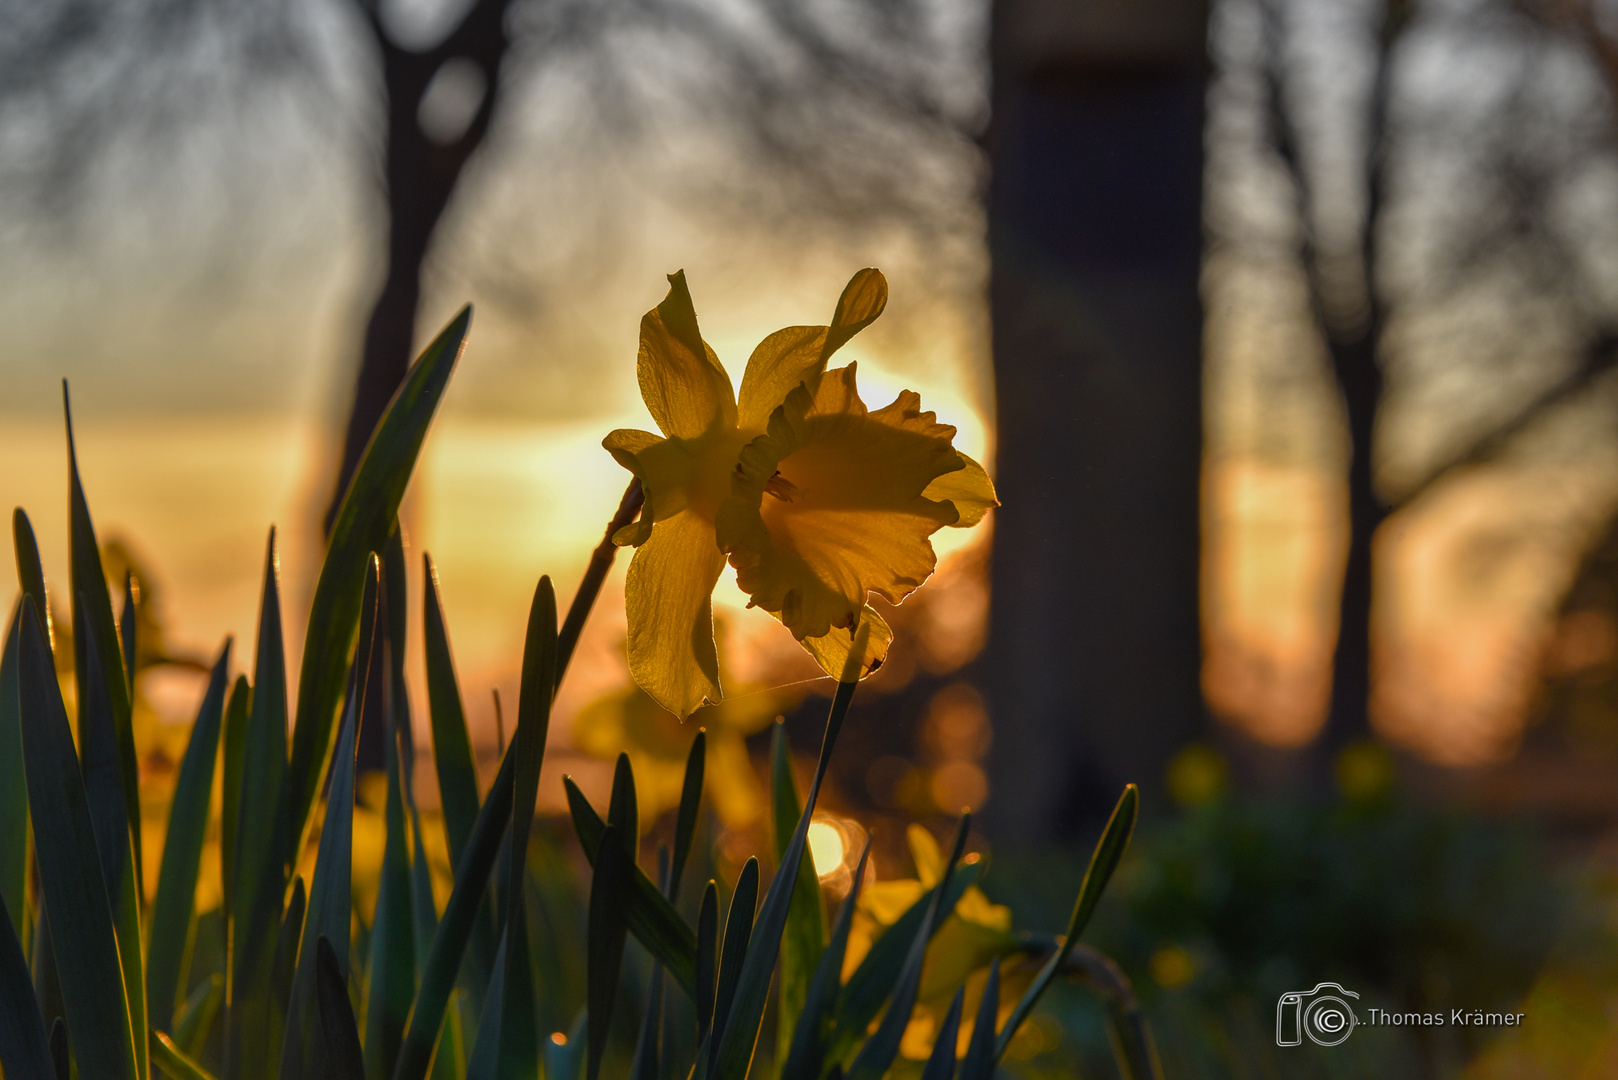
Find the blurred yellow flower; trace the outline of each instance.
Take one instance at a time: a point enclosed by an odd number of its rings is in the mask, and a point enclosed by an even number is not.
[[[643,399],[664,436],[636,430],[614,430],[602,444],[641,481],[646,500],[641,516],[613,539],[637,548],[626,582],[629,666],[637,683],[666,710],[683,718],[704,703],[722,699],[709,599],[727,557],[752,605],[774,614],[829,673],[841,675],[858,621],[869,627],[869,642],[860,660],[862,676],[880,666],[893,633],[864,600],[871,591],[897,604],[931,574],[936,561],[929,537],[941,526],[973,526],[997,502],[984,468],[951,447],[955,430],[920,410],[919,396],[907,391],[888,407],[870,412],[857,395],[854,365],[826,372],[829,356],[883,312],[888,286],[880,271],[865,268],[848,282],[829,326],[794,326],[772,333],[752,352],[738,396],[712,349],[703,342],[683,272],[671,276],[669,296],[642,319],[637,371]]]
[[[620,751],[630,754],[642,820],[648,822],[679,804],[693,733],[638,686],[632,685],[591,702],[573,721],[572,743],[582,752],[611,761]],[[768,727],[778,714],[792,708],[803,696],[792,689],[773,690],[762,687],[742,687],[742,692],[703,712],[700,719],[706,731],[705,792],[722,822],[731,830],[753,825],[763,814],[766,796],[748,753],[745,738]]]

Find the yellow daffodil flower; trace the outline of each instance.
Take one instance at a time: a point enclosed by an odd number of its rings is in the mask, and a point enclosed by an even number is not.
[[[636,430],[614,430],[602,445],[641,480],[646,500],[641,516],[613,538],[637,549],[626,580],[629,664],[635,681],[665,709],[683,718],[705,702],[721,700],[710,596],[727,557],[750,601],[780,620],[829,673],[842,675],[858,623],[866,623],[869,643],[858,661],[862,677],[881,665],[893,633],[865,600],[870,592],[897,604],[931,574],[936,561],[929,537],[940,527],[975,525],[997,501],[984,468],[951,446],[955,430],[920,409],[919,396],[906,390],[889,406],[871,412],[857,396],[854,365],[827,372],[828,358],[883,311],[888,285],[879,270],[864,269],[845,288],[829,326],[794,326],[772,333],[752,352],[738,396],[712,349],[703,342],[683,272],[671,276],[668,296],[642,319],[637,371],[643,399],[664,436]]]

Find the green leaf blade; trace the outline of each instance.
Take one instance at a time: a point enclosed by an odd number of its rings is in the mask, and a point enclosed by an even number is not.
[[[148,941],[147,998],[153,1026],[169,1032],[184,996],[185,972],[202,852],[208,827],[211,795],[223,717],[231,646],[228,639],[215,665],[192,730],[176,784],[160,866],[158,887],[151,911]]]
[[[31,813],[38,837],[37,854],[42,890],[54,924],[73,930],[53,935],[55,962],[75,1055],[87,1075],[114,1080],[136,1080],[140,1078],[111,902],[107,894],[89,805],[45,634],[31,605],[25,607],[20,652],[19,681],[24,755]]]
[[[300,669],[295,723],[288,774],[290,818],[294,839],[303,836],[331,750],[333,725],[342,700],[345,674],[354,652],[360,620],[365,570],[374,552],[384,550],[426,433],[465,343],[471,313],[469,306],[450,322],[410,368],[369,441],[336,515],[313,599]]]

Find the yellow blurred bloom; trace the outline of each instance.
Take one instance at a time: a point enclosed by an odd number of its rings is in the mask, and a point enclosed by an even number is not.
[[[679,804],[693,733],[638,686],[632,685],[591,702],[574,720],[572,735],[574,745],[583,752],[609,761],[623,751],[630,755],[643,822]],[[790,689],[772,690],[762,687],[743,687],[743,692],[702,713],[701,721],[706,730],[705,791],[723,824],[735,830],[750,826],[763,815],[766,796],[748,754],[745,738],[768,727],[777,714],[794,706],[802,695]]]
[[[683,718],[704,703],[722,699],[709,599],[727,556],[751,602],[776,616],[828,672],[841,675],[858,621],[869,627],[869,642],[859,662],[863,675],[880,666],[893,633],[864,601],[871,591],[897,604],[931,574],[936,561],[929,537],[940,527],[976,525],[996,499],[983,467],[952,448],[955,430],[920,410],[919,396],[907,391],[886,408],[869,411],[857,394],[854,365],[828,372],[825,365],[834,352],[882,313],[888,285],[879,271],[866,268],[850,279],[829,326],[794,326],[772,333],[752,352],[738,396],[713,351],[703,342],[683,272],[671,276],[669,296],[643,318],[637,369],[643,399],[664,436],[636,430],[614,430],[602,444],[642,482],[646,500],[641,517],[613,538],[637,548],[626,582],[629,666],[637,683],[666,710]]]

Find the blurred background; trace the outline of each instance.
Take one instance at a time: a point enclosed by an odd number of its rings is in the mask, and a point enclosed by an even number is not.
[[[332,500],[414,351],[468,299],[477,306],[472,338],[406,500],[408,549],[434,559],[474,734],[491,771],[500,740],[493,689],[514,701],[527,597],[541,572],[569,597],[628,479],[598,444],[612,427],[649,427],[633,376],[638,319],[684,267],[707,338],[735,376],[767,331],[825,320],[854,269],[880,265],[893,285],[888,313],[846,350],[873,405],[910,387],[994,473],[1003,505],[981,529],[939,536],[940,572],[897,611],[893,657],[856,704],[827,803],[841,853],[876,828],[879,871],[911,872],[904,825],[977,808],[992,896],[1050,927],[1122,783],[1142,785],[1147,818],[1099,933],[1147,1001],[1170,1075],[1605,1076],[1618,1065],[1618,950],[1611,874],[1618,860],[1618,7],[1593,0],[519,0],[2,0],[0,45],[0,504],[28,508],[53,582],[66,580],[66,471],[58,380],[71,381],[80,466],[102,540],[138,577],[152,633],[139,684],[154,755],[196,710],[204,661],[228,634],[251,638],[267,529],[278,525],[282,583],[293,611],[308,603]],[[714,595],[732,702],[707,712],[722,828],[761,828],[766,728],[783,714],[797,752],[811,755],[829,687],[784,631],[724,579]],[[541,799],[559,807],[561,771],[602,793],[618,750],[632,751],[644,784],[674,786],[689,734],[632,690],[623,661],[620,564],[564,689]],[[1336,1050],[1278,1050],[1266,1026],[1275,995],[1332,978],[1389,1007],[1527,1009],[1522,1031],[1365,1032]],[[1077,992],[1059,1002],[1018,1058],[1027,1074],[1109,1074],[1098,1014]]]

